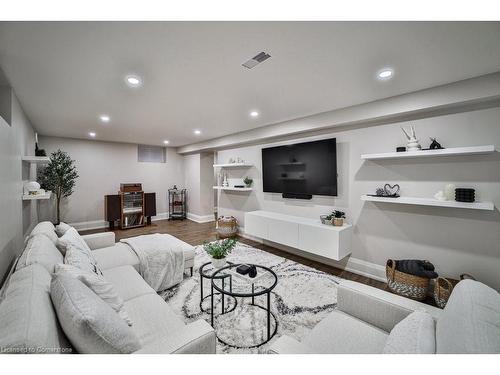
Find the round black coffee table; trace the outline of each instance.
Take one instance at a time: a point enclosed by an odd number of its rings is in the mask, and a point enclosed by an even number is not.
[[[199,270],[200,278],[200,309],[204,312],[211,313],[212,311],[213,301],[210,309],[203,309],[203,301],[208,298],[212,296],[214,292],[213,287],[210,294],[204,296],[204,279],[212,280],[217,269],[213,267],[211,262],[207,262],[202,265]],[[222,295],[221,303],[223,312],[231,312],[236,308],[237,302],[236,298],[232,297],[230,299],[225,307],[225,302],[224,295]],[[231,275],[222,274],[215,277],[222,280],[224,285],[224,279],[229,278],[230,285],[232,282]],[[232,265],[233,263],[227,261],[227,265]],[[215,295],[220,295],[220,293],[215,293]]]
[[[221,294],[223,301],[225,295],[235,298],[251,298],[250,305],[261,309],[265,311],[267,316],[266,339],[260,343],[247,346],[241,346],[229,343],[217,336],[218,340],[224,344],[236,348],[255,348],[265,344],[271,340],[277,332],[278,324],[277,318],[271,310],[271,292],[276,287],[278,280],[276,273],[271,269],[267,267],[258,265],[254,265],[257,270],[257,277],[251,278],[247,275],[240,275],[235,269],[242,264],[230,264],[221,268],[213,273],[212,277],[211,300],[211,324],[214,329],[214,310],[213,306],[214,300],[214,290]],[[255,302],[257,296],[265,296],[266,300],[265,306],[260,305]],[[221,315],[228,313],[234,310],[234,308],[229,311],[222,311]],[[229,284],[224,281],[226,277],[229,277]],[[272,319],[274,322],[274,328],[271,327]]]

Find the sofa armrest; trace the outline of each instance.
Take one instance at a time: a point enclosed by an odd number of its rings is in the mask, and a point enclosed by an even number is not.
[[[114,246],[115,244],[115,232],[104,232],[103,233],[99,233],[84,235],[82,237],[85,241],[91,250],[94,250],[102,248]]]
[[[281,337],[273,343],[270,347],[267,352],[270,354],[314,354],[314,350],[305,345],[291,337],[285,335]]]
[[[426,310],[434,319],[438,319],[442,312],[442,310],[432,306],[428,305],[369,286],[351,281],[344,280],[339,283],[337,298],[337,309],[388,332],[390,332],[394,326],[415,310]]]
[[[171,353],[182,354],[216,354],[216,336],[213,328],[204,320],[199,320],[185,326],[184,328],[177,331],[166,337],[149,344],[134,353],[135,354],[167,354]]]

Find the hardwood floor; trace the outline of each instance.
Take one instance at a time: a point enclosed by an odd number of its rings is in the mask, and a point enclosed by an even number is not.
[[[206,241],[211,241],[216,239],[215,222],[203,223],[197,223],[187,219],[174,221],[162,220],[153,222],[151,225],[139,228],[124,230],[117,229],[113,230],[116,236],[117,242],[121,239],[135,236],[143,234],[158,233],[165,233],[170,234],[192,245],[199,245]],[[239,241],[254,247],[308,266],[327,273],[375,287],[380,289],[387,290],[387,284],[382,282],[362,276],[337,268],[311,260],[245,238],[239,236]],[[107,231],[110,229],[100,229],[96,230],[81,231],[82,234],[94,233]]]

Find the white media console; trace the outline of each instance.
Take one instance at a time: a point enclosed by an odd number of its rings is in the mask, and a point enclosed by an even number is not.
[[[274,212],[260,210],[245,213],[245,233],[252,236],[302,250],[306,252],[318,255],[338,261],[342,259],[351,253],[351,246],[352,226],[348,224],[338,227],[322,224],[320,220],[282,214]]]

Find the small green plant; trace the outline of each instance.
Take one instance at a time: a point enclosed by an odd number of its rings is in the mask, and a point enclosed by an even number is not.
[[[345,212],[340,211],[336,210],[335,210],[325,218],[327,219],[325,220],[331,220],[335,218],[345,218]]]
[[[252,185],[253,181],[253,179],[247,176],[243,181],[244,182],[246,186],[250,187]]]
[[[232,251],[236,244],[237,240],[233,238],[229,238],[220,241],[208,242],[204,242],[204,249],[207,253],[209,255],[214,259],[222,259],[226,257]]]

